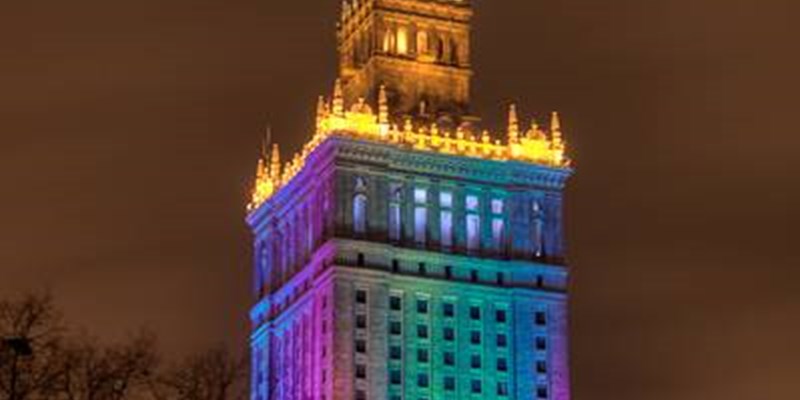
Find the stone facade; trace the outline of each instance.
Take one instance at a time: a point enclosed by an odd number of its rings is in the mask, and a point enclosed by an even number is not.
[[[253,399],[447,399],[473,395],[501,399],[568,399],[566,300],[567,271],[562,264],[561,192],[569,171],[524,163],[490,161],[410,151],[348,138],[331,137],[311,154],[305,169],[247,218],[256,235],[255,290],[260,302],[253,308]],[[467,195],[478,199],[479,247],[471,250],[467,245]],[[443,192],[452,194],[452,246],[441,246],[441,196]],[[400,189],[400,238],[390,239],[390,207],[397,199],[390,191]],[[425,241],[419,242],[415,209],[426,209]],[[366,198],[364,231],[357,232],[357,197]],[[493,218],[504,221],[500,243],[497,247],[490,222]],[[533,252],[535,237],[542,237],[542,252]],[[428,193],[424,203],[415,200],[418,188]],[[503,210],[492,210],[492,200],[502,200]],[[445,315],[444,307],[453,307],[452,315]],[[390,352],[400,349],[400,358]]]

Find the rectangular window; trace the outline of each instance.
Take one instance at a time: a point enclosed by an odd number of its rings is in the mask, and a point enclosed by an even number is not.
[[[358,289],[360,290],[356,290],[356,303],[363,304],[367,303],[367,292],[364,290]]]
[[[477,345],[481,344],[481,335],[480,331],[471,331],[470,336],[470,343],[473,344]]]
[[[445,278],[448,279],[452,279],[453,275],[453,271],[452,266],[445,266]]]
[[[535,315],[535,321],[536,325],[540,325],[541,326],[546,325],[547,321],[546,314],[544,311],[537,311]]]
[[[402,309],[402,299],[398,296],[391,296],[389,301],[390,305],[390,309],[393,311],[398,311]]]
[[[475,195],[468,195],[465,202],[467,211],[472,211],[477,212],[479,209],[479,200],[477,196]]]
[[[424,373],[419,373],[417,379],[417,383],[419,387],[425,388],[429,387],[429,379],[428,375]]]
[[[455,313],[455,308],[454,304],[450,303],[444,303],[443,306],[443,315],[446,317],[453,317]]]
[[[445,327],[443,331],[443,337],[445,341],[454,341],[455,337],[455,330],[451,327]]]
[[[455,378],[452,376],[447,376],[445,377],[444,378],[444,390],[447,391],[455,391]]]
[[[356,373],[355,371],[356,378],[360,378],[362,379],[366,378],[366,366],[362,364],[357,364],[356,367]]]
[[[475,320],[480,320],[481,318],[481,310],[479,306],[471,306],[470,309],[470,319]]]
[[[421,314],[427,314],[428,310],[428,301],[423,299],[418,299],[417,302],[417,312]]]
[[[454,366],[455,364],[455,356],[454,352],[449,351],[445,351],[443,355],[443,364],[446,366]]]
[[[390,351],[390,359],[395,360],[400,360],[402,357],[402,349],[400,346],[392,345],[394,346],[390,346],[389,353]]]
[[[504,207],[504,203],[502,199],[493,199],[491,202],[491,210],[492,214],[498,215],[502,215]]]
[[[367,326],[367,319],[366,315],[360,314],[356,316],[356,328],[361,329],[365,329]]]
[[[397,242],[401,240],[401,209],[400,204],[396,203],[390,203],[389,208],[389,239],[392,241]]]
[[[366,344],[365,340],[360,340],[360,339],[355,341],[355,349],[357,353],[362,353],[360,354],[366,353]]]
[[[471,393],[478,394],[482,392],[482,385],[480,380],[476,379],[472,379],[470,383],[470,387]]]
[[[440,242],[443,247],[448,248],[452,247],[453,243],[453,214],[452,210],[453,202],[453,196],[451,192],[440,192],[440,209],[441,207],[440,216]]]
[[[476,369],[481,368],[481,357],[478,355],[472,355],[470,359],[470,367]]]
[[[363,390],[359,390],[361,389],[355,391],[355,400],[366,400],[366,392]]]
[[[497,385],[497,395],[502,396],[506,396],[509,394],[508,389],[508,383],[506,382],[498,382]]]
[[[427,220],[427,190],[423,188],[414,188],[414,200],[415,206],[414,210],[415,220],[415,226],[414,235],[415,243],[419,245],[424,245],[426,242]]]
[[[504,247],[504,220],[501,218],[492,218],[492,245],[494,250],[498,252],[502,251]]]
[[[390,384],[394,385],[398,385],[402,383],[402,375],[400,370],[391,370],[389,376]]]
[[[496,341],[497,347],[502,348],[508,347],[507,346],[507,338],[506,334],[502,334],[502,333],[497,335],[497,339]]]
[[[548,391],[547,386],[541,385],[540,384],[537,388],[537,397],[540,399],[544,399],[548,398]]]
[[[504,372],[508,371],[507,359],[502,357],[497,359],[497,371]]]
[[[466,218],[467,230],[467,249],[471,251],[477,251],[480,247],[480,217],[476,214],[468,214]]]
[[[389,325],[390,334],[395,335],[400,335],[402,332],[402,327],[401,322],[397,321],[391,321]]]
[[[536,362],[536,369],[538,373],[542,374],[547,373],[547,365],[546,361],[540,360]]]
[[[507,319],[507,314],[505,310],[496,310],[496,322],[501,323],[505,323]]]
[[[428,327],[425,325],[418,325],[417,328],[417,334],[418,338],[422,338],[424,339],[428,338]]]
[[[427,349],[418,349],[417,352],[417,361],[421,363],[427,363],[429,360],[429,353]]]
[[[536,344],[536,349],[542,351],[546,350],[547,348],[547,341],[545,337],[537,337],[535,342]]]

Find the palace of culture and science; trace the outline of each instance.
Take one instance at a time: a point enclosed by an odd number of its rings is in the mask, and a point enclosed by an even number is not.
[[[480,129],[480,118],[470,110],[470,37],[472,8],[468,0],[345,0],[338,25],[339,76],[330,95],[319,98],[315,132],[298,152],[282,164],[277,144],[260,159],[247,217],[254,236],[254,305],[251,310],[252,400],[457,400],[472,399],[523,400],[570,400],[567,287],[562,218],[563,188],[572,172],[557,113],[543,126],[522,123],[513,104],[501,134]]]

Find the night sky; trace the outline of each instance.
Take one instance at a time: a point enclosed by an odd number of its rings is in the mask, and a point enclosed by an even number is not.
[[[502,131],[508,102],[517,101],[521,115],[543,117],[559,109],[577,171],[567,190],[566,214],[572,271],[572,358],[575,399],[654,400],[788,399],[800,397],[800,241],[800,173],[798,5],[796,0],[535,0],[475,1],[473,106],[488,124]],[[245,346],[250,295],[250,236],[242,218],[261,138],[268,123],[282,147],[294,151],[311,133],[317,94],[329,94],[336,74],[334,27],[339,1],[211,0],[68,1],[33,0],[3,4],[0,45],[0,296],[50,287],[70,320],[109,340],[145,325],[156,331],[166,352],[179,355],[222,340],[233,346]]]

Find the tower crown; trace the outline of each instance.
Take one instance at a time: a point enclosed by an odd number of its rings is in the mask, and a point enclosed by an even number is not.
[[[345,0],[337,35],[340,61],[340,77],[343,81],[345,99],[352,103],[359,98],[376,99],[380,86],[385,85],[389,101],[396,116],[422,117],[433,120],[445,117],[457,122],[468,113],[471,70],[469,33],[472,11],[469,2],[460,0],[439,1],[423,0]]]

